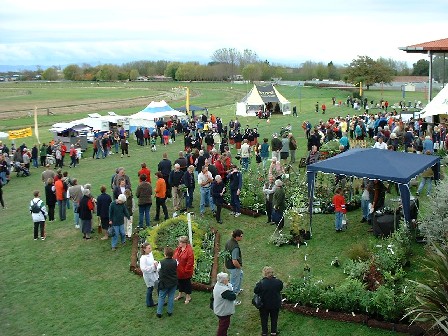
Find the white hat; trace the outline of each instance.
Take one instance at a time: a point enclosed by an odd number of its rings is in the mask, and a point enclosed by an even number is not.
[[[118,197],[118,201],[122,203],[126,202],[126,196],[124,194],[120,194]]]
[[[279,179],[278,178],[275,182],[275,185],[279,187],[283,186],[283,182]]]

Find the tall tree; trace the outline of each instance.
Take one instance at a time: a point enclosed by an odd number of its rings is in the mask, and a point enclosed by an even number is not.
[[[413,68],[412,75],[417,76],[428,76],[429,72],[429,61],[424,59],[420,59],[415,63],[413,64]]]
[[[376,83],[391,83],[394,71],[388,66],[382,63],[374,61],[373,59],[367,56],[358,56],[358,58],[353,60],[352,61],[347,68],[346,73],[347,79],[350,83],[357,84],[361,82],[369,89],[370,86]]]
[[[176,79],[176,73],[181,64],[180,62],[170,62],[166,67],[164,72],[164,76],[169,77],[171,77],[173,80]]]
[[[64,68],[63,73],[66,80],[78,81],[83,79],[83,74],[82,70],[80,66],[76,64],[71,64]]]
[[[245,80],[249,80],[251,82],[257,81],[261,79],[262,71],[259,64],[247,64],[242,70],[242,75]]]
[[[55,68],[57,67],[49,67],[51,68],[47,68],[42,74],[42,78],[49,81],[53,81],[59,79],[58,70]]]
[[[258,56],[257,53],[249,49],[245,49],[241,55],[241,57],[239,61],[239,66],[241,70],[247,65],[250,64],[258,63],[260,61]]]
[[[211,59],[213,62],[225,64],[226,66],[226,74],[229,78],[233,79],[237,72],[237,67],[241,58],[241,53],[234,48],[223,48],[217,50],[212,54]]]

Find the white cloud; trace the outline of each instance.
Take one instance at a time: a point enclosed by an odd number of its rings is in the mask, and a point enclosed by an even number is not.
[[[284,0],[277,2],[262,0],[253,0],[217,2],[202,0],[188,2],[171,0],[142,2],[135,0],[129,0],[118,5],[105,1],[61,1],[3,0],[0,14],[0,64],[20,65],[53,65],[84,62],[121,63],[137,60],[197,60],[203,63],[209,61],[212,53],[220,48],[252,49],[263,59],[279,63],[298,64],[308,60],[327,63],[346,64],[359,55],[366,55],[375,59],[381,57],[412,63],[427,56],[421,54],[413,55],[397,50],[404,46],[444,38],[447,25],[444,16],[448,11],[448,3],[443,0],[418,1],[414,0],[356,0],[333,1],[327,0],[311,1]]]

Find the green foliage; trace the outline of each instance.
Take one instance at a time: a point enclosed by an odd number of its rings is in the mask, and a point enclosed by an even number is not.
[[[319,150],[321,152],[327,152],[331,155],[333,155],[340,152],[339,146],[340,146],[339,142],[337,139],[333,139],[333,140],[328,141],[321,146]]]
[[[248,172],[243,173],[243,183],[242,188],[239,195],[241,204],[242,207],[257,212],[263,213],[265,210],[265,197],[262,191],[265,180],[263,176],[254,172],[251,168]],[[227,203],[230,203],[230,192],[226,192],[224,196]]]
[[[411,316],[413,318],[412,322],[419,321],[430,321],[434,322],[432,326],[434,328],[439,327],[444,333],[448,334],[448,251],[432,242],[430,251],[424,262],[427,273],[427,277],[419,282],[415,281],[417,288],[417,298],[418,304],[409,309],[407,316]]]
[[[433,190],[434,197],[429,197],[427,206],[426,206],[419,228],[422,234],[426,237],[427,241],[442,245],[443,250],[448,248],[448,192],[447,179],[445,179],[438,182],[438,183]]]
[[[153,228],[148,228],[146,231],[148,235],[146,240],[152,245],[154,258],[157,260],[163,259],[163,251],[164,247],[168,246],[174,249],[178,246],[178,237],[183,236],[188,236],[188,225],[187,216],[184,215],[168,219],[157,226]],[[205,233],[199,226],[198,223],[192,220],[193,244],[192,246],[195,254],[195,258],[198,258],[202,253],[201,246],[202,248],[202,240]]]
[[[273,244],[278,247],[290,243],[293,236],[291,234],[277,231],[269,238],[269,243]]]
[[[283,291],[284,296],[291,302],[306,306],[317,307],[321,306],[321,295],[325,288],[322,280],[317,280],[312,276],[309,276],[301,278],[295,278],[291,279]]]
[[[356,312],[363,311],[363,304],[366,300],[365,297],[369,292],[365,290],[365,285],[360,280],[356,279],[346,278],[340,285],[335,288],[336,295],[339,299],[339,309],[336,310],[347,312]]]
[[[368,246],[369,245],[364,242],[359,242],[361,243],[354,243],[354,244],[350,246],[346,253],[347,257],[351,259],[352,260],[359,260],[364,261],[370,259],[371,255],[371,253]]]
[[[389,272],[395,273],[399,269],[407,263],[410,255],[410,242],[409,231],[403,226],[388,237],[383,239],[381,243],[375,245],[374,256],[374,262],[381,271],[382,273]]]
[[[163,250],[166,245],[176,249],[178,242],[178,237],[183,236],[188,236],[188,223],[186,214],[166,220],[158,226],[154,228],[150,228],[140,232],[140,235],[146,238],[153,248],[154,259],[159,260],[163,259]],[[193,281],[208,284],[210,283],[210,273],[213,265],[214,249],[214,244],[215,234],[209,231],[206,231],[200,228],[198,223],[192,220],[193,244],[192,246],[195,258],[195,268],[193,276]]]
[[[357,261],[350,259],[345,263],[344,270],[344,274],[346,274],[348,278],[362,280],[364,280],[366,274],[369,269],[370,261],[366,260],[367,261],[359,260]]]

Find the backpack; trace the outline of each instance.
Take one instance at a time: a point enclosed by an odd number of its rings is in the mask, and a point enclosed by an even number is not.
[[[31,212],[36,214],[41,212],[42,210],[42,202],[40,206],[38,201],[37,203],[33,202],[33,204],[31,206]]]

